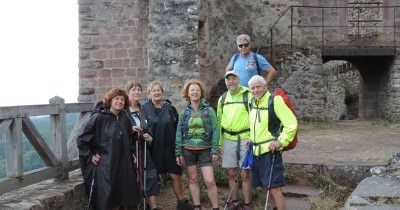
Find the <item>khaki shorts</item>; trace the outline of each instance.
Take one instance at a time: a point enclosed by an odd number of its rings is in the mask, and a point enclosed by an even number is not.
[[[245,155],[248,148],[248,145],[249,139],[244,139],[240,140],[240,158],[239,163],[238,165],[237,158],[237,140],[230,140],[226,138],[224,138],[222,148],[222,153],[223,151],[222,158],[222,167],[225,168],[239,168],[241,165]]]

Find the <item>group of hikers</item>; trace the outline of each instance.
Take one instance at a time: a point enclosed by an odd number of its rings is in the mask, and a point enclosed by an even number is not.
[[[220,209],[216,182],[214,177],[213,162],[222,159],[222,167],[227,169],[230,190],[224,209],[251,210],[251,190],[258,188],[263,190],[267,198],[265,206],[280,210],[286,209],[282,188],[285,184],[283,172],[282,151],[292,141],[298,126],[296,117],[280,96],[275,96],[272,102],[275,113],[280,121],[281,129],[279,135],[273,135],[268,128],[268,112],[270,93],[267,88],[277,72],[264,57],[251,51],[251,41],[249,35],[243,34],[237,37],[236,42],[239,53],[233,56],[226,68],[225,81],[228,90],[219,98],[216,113],[206,100],[206,88],[199,79],[191,79],[185,82],[181,94],[187,105],[179,114],[170,101],[164,98],[164,90],[161,82],[154,81],[147,85],[149,99],[143,101],[143,85],[133,81],[129,82],[124,89],[114,88],[108,91],[100,102],[96,103],[89,120],[82,129],[77,139],[81,168],[87,194],[89,198],[87,208],[102,210],[128,209],[137,206],[144,196],[143,209],[157,210],[157,196],[159,192],[160,175],[168,175],[172,182],[172,186],[177,202],[176,210],[201,210],[199,175],[199,170],[207,190],[208,197],[213,210]],[[191,202],[185,197],[181,177],[183,168],[186,168]],[[238,200],[238,179],[240,175],[244,202]]]

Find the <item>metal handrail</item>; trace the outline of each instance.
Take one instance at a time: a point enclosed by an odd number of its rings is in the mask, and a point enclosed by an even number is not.
[[[258,46],[256,52],[258,53],[260,48],[266,39],[268,38],[269,32],[272,34],[272,30],[282,17],[286,14],[288,10],[292,8],[292,6],[289,6],[289,7],[285,9],[283,13],[271,24],[267,32],[267,33],[262,40]]]
[[[368,26],[360,24],[362,23],[377,23],[382,22],[382,20],[366,19],[360,19],[361,13],[357,13],[358,17],[354,20],[345,20],[344,23],[349,23],[353,22],[357,28],[357,31],[354,37],[358,37],[357,42],[351,42],[352,46],[361,46],[354,44],[359,44],[361,35],[360,30],[363,28],[373,28],[371,27],[380,28],[393,28],[393,36],[389,43],[391,43],[388,47],[396,47],[397,42],[395,33],[396,29],[396,18],[395,16],[397,8],[400,8],[400,6],[383,6],[378,2],[373,2],[369,3],[359,4],[354,4],[351,6],[304,6],[294,5],[288,6],[274,22],[267,28],[267,32],[266,34],[258,45],[256,52],[258,53],[263,46],[265,42],[269,37],[270,41],[269,45],[270,55],[271,61],[273,57],[274,39],[275,38],[273,32],[274,28],[279,27],[280,20],[284,17],[286,17],[290,14],[290,21],[289,25],[290,35],[290,48],[293,49],[293,28],[321,28],[321,32],[320,36],[321,40],[321,47],[323,48],[327,46],[325,40],[325,39],[329,33],[326,29],[333,28],[339,28],[350,27],[347,24],[343,25],[339,24],[335,25],[326,25],[326,13],[328,9],[380,9],[389,8],[393,9],[393,16],[392,20],[390,19],[390,24],[385,24],[378,26]],[[311,9],[315,9],[322,10],[321,24],[313,25],[301,24],[293,24],[293,19],[294,9],[300,9],[298,8]],[[342,36],[350,37],[354,34],[346,34]],[[369,43],[363,43],[363,46],[367,46]],[[380,15],[378,10],[379,17],[382,17],[384,15]],[[372,4],[378,6],[369,6]],[[363,5],[361,6],[354,6],[356,5]],[[380,42],[384,44],[384,41]]]

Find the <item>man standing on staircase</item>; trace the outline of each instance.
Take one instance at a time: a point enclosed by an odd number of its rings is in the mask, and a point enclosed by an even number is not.
[[[268,88],[272,79],[276,76],[277,72],[274,68],[263,56],[253,52],[251,52],[251,42],[250,35],[242,34],[237,37],[236,42],[239,53],[233,55],[228,64],[226,68],[226,72],[233,70],[239,75],[240,79],[240,85],[243,86],[248,87],[248,82],[251,77],[255,75],[265,75],[265,80]]]

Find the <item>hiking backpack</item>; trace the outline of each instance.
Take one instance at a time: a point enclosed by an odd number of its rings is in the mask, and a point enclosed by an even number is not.
[[[205,131],[205,132],[202,137],[203,140],[206,141],[210,141],[212,137],[211,119],[209,115],[209,105],[206,104],[202,110],[201,111],[201,117]],[[182,139],[185,140],[186,140],[190,139],[189,130],[188,126],[191,115],[191,109],[188,107],[186,107],[184,111],[184,113],[182,117],[181,125]]]
[[[223,109],[224,105],[231,104],[239,103],[243,103],[245,107],[247,112],[249,112],[249,108],[248,97],[249,90],[245,90],[243,93],[243,102],[229,102],[225,103],[226,95],[227,95],[227,91],[223,93],[223,95],[221,97],[221,102],[220,100],[221,107],[221,111],[223,114]]]
[[[295,116],[297,120],[297,118],[292,105],[288,97],[286,92],[284,90],[277,88],[271,95],[268,100],[268,113],[269,111],[268,128],[269,132],[276,138],[278,137],[282,129],[280,120],[276,115],[274,109],[274,98],[277,94],[278,95],[282,97],[284,102],[292,112]],[[298,140],[297,130],[296,133],[293,139],[284,149],[284,151],[290,150],[296,147]]]
[[[253,55],[253,59],[254,59],[256,64],[257,70],[258,75],[262,75],[261,69],[260,69],[257,56],[257,53],[252,53]],[[240,55],[240,53],[236,53],[234,56],[232,67],[232,70],[234,70],[234,66],[236,61]]]

